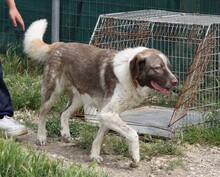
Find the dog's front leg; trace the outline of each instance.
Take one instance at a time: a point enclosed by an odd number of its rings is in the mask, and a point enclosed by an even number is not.
[[[93,160],[96,160],[99,164],[102,160],[102,159],[100,155],[100,152],[103,139],[105,134],[108,130],[107,127],[106,127],[102,124],[100,124],[99,130],[95,139],[93,142],[92,147],[90,158]]]
[[[100,116],[100,121],[109,129],[113,130],[117,132],[123,136],[128,140],[129,146],[129,152],[134,162],[137,163],[140,161],[139,148],[139,138],[137,132],[130,127],[124,122],[121,119],[118,113],[101,113]]]

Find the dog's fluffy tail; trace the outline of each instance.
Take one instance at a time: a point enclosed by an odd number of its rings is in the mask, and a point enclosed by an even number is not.
[[[47,21],[46,19],[42,19],[32,23],[27,30],[25,34],[24,41],[24,51],[27,55],[29,57],[35,60],[41,61],[45,61],[47,59],[48,53],[51,48],[49,44],[44,43],[43,38],[45,32],[47,27]]]

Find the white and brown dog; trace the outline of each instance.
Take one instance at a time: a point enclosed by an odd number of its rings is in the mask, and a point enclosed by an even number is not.
[[[98,111],[97,117],[100,123],[100,127],[97,135],[93,143],[90,157],[100,162],[102,159],[100,156],[100,150],[104,134],[110,129],[119,133],[127,139],[129,144],[129,152],[134,162],[139,162],[140,158],[139,153],[139,140],[137,132],[120,119],[120,113],[141,103],[148,97],[152,90],[156,90],[163,94],[169,94],[171,87],[175,86],[178,82],[176,78],[170,70],[170,62],[164,54],[157,50],[143,47],[129,48],[122,51],[118,51],[98,48],[91,45],[76,43],[64,43],[60,42],[52,44],[45,44],[42,39],[47,27],[47,21],[44,19],[33,22],[25,34],[24,43],[24,51],[30,57],[36,60],[45,62],[44,73],[41,92],[42,100],[39,117],[38,136],[37,138],[40,145],[46,145],[47,141],[46,136],[46,115],[54,102],[63,90],[68,96],[69,100],[67,108],[61,115],[61,134],[66,141],[71,139],[68,120],[75,111],[84,105],[90,105],[96,107]]]

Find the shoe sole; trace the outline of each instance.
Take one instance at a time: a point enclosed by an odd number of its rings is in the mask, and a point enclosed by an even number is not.
[[[5,132],[5,134],[9,137],[13,137],[23,135],[28,133],[27,129],[25,127],[24,129],[16,130],[18,131],[9,132]]]

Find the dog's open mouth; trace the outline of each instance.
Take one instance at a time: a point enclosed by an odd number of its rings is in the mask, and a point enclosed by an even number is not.
[[[170,94],[170,89],[168,88],[164,88],[157,84],[156,82],[152,81],[151,80],[151,84],[153,88],[163,94],[168,95]]]

